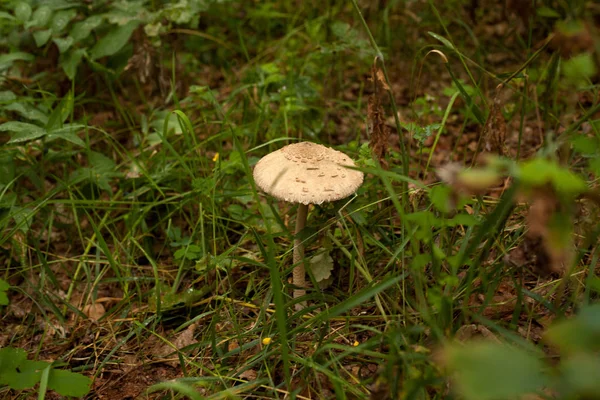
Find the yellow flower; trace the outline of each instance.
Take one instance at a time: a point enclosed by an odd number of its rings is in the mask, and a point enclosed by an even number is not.
[[[219,154],[218,152],[216,153],[215,154],[212,159],[213,162],[217,162],[219,159]]]
[[[358,341],[354,341],[353,346],[356,347],[360,344]]]
[[[262,339],[262,344],[265,345],[269,345],[271,343],[272,339],[270,337],[266,337]]]

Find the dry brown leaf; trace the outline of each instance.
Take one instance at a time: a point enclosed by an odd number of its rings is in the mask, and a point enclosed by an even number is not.
[[[244,379],[248,381],[253,381],[257,379],[257,372],[254,370],[252,368],[241,373],[239,376],[240,379]]]
[[[377,79],[377,80],[381,85],[381,86],[384,90],[388,91],[391,89],[390,88],[387,83],[384,75],[382,70],[378,68],[374,65],[373,68],[376,70],[375,75]]]
[[[82,311],[90,320],[94,321],[98,321],[106,312],[106,311],[104,307],[101,303],[93,303],[95,304],[87,305],[85,306]]]
[[[166,343],[160,346],[155,352],[157,356],[164,357],[168,356],[177,350],[180,350],[194,343],[195,343],[194,334],[198,323],[195,323],[190,325],[176,336],[172,343]],[[173,364],[179,364],[177,362]]]
[[[499,343],[500,341],[493,332],[492,332],[486,327],[482,325],[470,324],[461,326],[457,331],[455,335],[455,339],[462,342],[473,339],[478,338],[483,338],[494,341]]]

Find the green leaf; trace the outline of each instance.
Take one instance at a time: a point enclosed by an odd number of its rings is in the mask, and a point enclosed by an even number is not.
[[[81,62],[82,58],[86,53],[86,49],[72,49],[63,56],[60,62],[60,65],[63,69],[65,73],[70,80],[74,80],[76,75],[78,66]]]
[[[51,29],[54,34],[60,34],[65,28],[73,18],[77,17],[77,11],[73,9],[68,10],[62,10],[54,14],[51,21],[50,26]]]
[[[60,55],[61,54],[65,52],[71,47],[74,42],[73,38],[69,36],[68,36],[64,38],[57,38],[53,39],[53,41],[57,46],[59,50]]]
[[[96,29],[103,21],[103,17],[98,15],[93,15],[83,21],[75,23],[70,31],[69,35],[77,42],[78,42],[88,37],[92,30]]]
[[[452,346],[446,349],[447,362],[450,369],[456,372],[456,379],[459,391],[467,400],[491,400],[515,398],[536,391],[545,385],[547,380],[542,371],[544,365],[538,358],[523,350],[507,345],[496,343],[479,342],[481,343],[470,343],[464,347]]]
[[[4,109],[18,113],[22,117],[26,119],[36,121],[45,124],[48,118],[45,114],[33,105],[31,103],[14,101],[4,107]]]
[[[0,131],[8,131],[13,133],[9,142],[7,143],[18,143],[37,139],[47,134],[47,131],[43,128],[33,124],[15,121],[11,121],[0,125]]]
[[[64,127],[50,131],[47,135],[47,140],[62,139],[68,141],[78,146],[85,147],[85,142],[77,136],[75,132],[80,130],[86,126],[79,124],[68,124],[64,126]]]
[[[90,391],[90,387],[92,382],[91,379],[83,375],[69,371],[64,370],[52,369],[50,372],[48,383],[48,388],[55,391],[64,396],[76,397],[80,398],[86,395]]]
[[[589,169],[598,177],[600,177],[600,157],[596,157],[598,158],[592,159],[589,162]]]
[[[6,12],[2,11],[0,11],[0,19],[5,19],[10,21],[14,21],[15,19],[16,18],[12,15]]]
[[[21,52],[12,52],[7,54],[0,54],[0,70],[6,69],[12,65],[16,61],[32,61],[36,58],[32,55],[27,53]]]
[[[37,47],[40,47],[46,44],[50,38],[52,34],[52,32],[49,28],[48,30],[35,31],[33,34],[34,40],[36,44]]]
[[[560,18],[562,17],[560,13],[559,13],[555,10],[549,7],[545,6],[540,6],[542,7],[537,7],[536,12],[538,16],[548,18]]]
[[[565,398],[577,398],[588,399],[596,398],[600,390],[600,358],[597,354],[589,353],[577,353],[561,361],[560,368],[564,381],[564,386],[567,392]]]
[[[24,26],[27,28],[35,27],[39,28],[47,26],[51,18],[52,14],[52,10],[48,6],[44,5],[36,9],[33,13],[32,19]]]
[[[41,372],[49,363],[38,361],[31,361],[27,360],[27,355],[25,351],[21,349],[17,349],[9,347],[0,349],[0,385],[8,385],[11,389],[20,390],[31,388],[39,382]]]
[[[575,137],[570,141],[576,151],[584,155],[589,156],[594,156],[598,154],[600,150],[600,140],[596,137],[591,137],[580,135]]]
[[[467,214],[465,213],[455,215],[453,218],[444,221],[444,225],[449,227],[460,226],[472,226],[476,225],[480,222],[478,218],[474,215]]]
[[[578,315],[573,318],[554,325],[547,332],[546,337],[550,342],[559,347],[565,352],[574,352],[578,351],[591,352],[600,350],[600,304],[596,304],[582,309]]]
[[[453,194],[452,190],[449,186],[445,185],[439,185],[432,187],[428,194],[430,200],[434,207],[438,210],[444,213],[449,213],[452,209],[452,198]]]
[[[30,5],[26,2],[24,1],[20,1],[16,6],[14,10],[16,18],[21,22],[25,22],[29,20],[32,14],[32,10]]]
[[[0,102],[3,103],[9,103],[14,101],[18,97],[12,92],[7,90],[5,91],[0,91]]]
[[[131,35],[140,23],[139,21],[135,20],[129,22],[125,25],[113,28],[108,34],[99,40],[91,50],[91,59],[94,60],[107,56],[113,55],[123,48],[127,43]]]
[[[550,184],[559,192],[563,194],[575,194],[583,192],[587,189],[587,184],[582,178],[571,172],[565,167],[560,166],[554,161],[547,160],[542,158],[535,158],[535,159],[522,163],[517,174],[522,183],[528,186],[534,187],[538,187]]]
[[[116,164],[113,160],[98,152],[92,151],[89,156],[89,163],[94,169],[97,173],[108,174],[114,172],[116,168]]]
[[[53,130],[61,127],[64,122],[68,118],[71,113],[73,109],[74,99],[71,91],[66,94],[52,112],[49,117],[46,126],[47,130]]]
[[[578,87],[583,87],[591,83],[591,78],[596,75],[597,69],[594,59],[591,53],[585,52],[572,57],[572,58],[563,62],[562,68],[562,72],[565,78]]]
[[[331,272],[333,268],[333,260],[329,253],[325,248],[321,248],[316,255],[311,258],[309,263],[309,267],[317,283],[323,281],[327,279],[331,276]]]

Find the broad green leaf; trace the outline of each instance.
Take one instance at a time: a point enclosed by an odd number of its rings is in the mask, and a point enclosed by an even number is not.
[[[16,18],[22,22],[25,22],[29,20],[32,14],[32,9],[30,5],[26,2],[22,1],[18,3],[17,4],[14,10]]]
[[[127,43],[131,35],[140,23],[138,20],[133,20],[122,26],[115,27],[105,36],[99,40],[91,50],[91,59],[94,60],[107,56],[113,55],[123,48]]]
[[[36,58],[34,56],[28,53],[20,52],[12,52],[5,54],[0,54],[0,70],[6,69],[12,65],[16,61],[32,61]]]
[[[45,114],[33,105],[29,103],[15,101],[5,106],[4,109],[18,113],[22,117],[29,120],[40,122],[43,124],[47,123],[48,118]]]
[[[14,19],[16,18],[12,15],[6,12],[2,11],[0,11],[0,19],[6,19],[12,21],[16,20]]]
[[[320,282],[330,278],[333,267],[333,260],[329,253],[325,248],[321,248],[316,255],[311,258],[309,263],[309,267],[316,281]]]
[[[541,17],[550,18],[561,18],[561,14],[559,13],[555,10],[549,7],[545,6],[540,6],[542,7],[537,7],[536,12],[537,15]]]
[[[113,160],[98,152],[92,151],[89,156],[89,162],[92,167],[99,173],[113,173],[116,169],[116,165]]]
[[[451,346],[445,350],[447,363],[450,369],[455,372],[458,391],[468,400],[492,400],[516,398],[520,396],[534,392],[544,386],[547,380],[543,373],[543,363],[536,357],[523,350],[505,344],[480,342],[476,343],[472,342],[464,346]]]
[[[428,194],[431,202],[436,209],[444,213],[450,212],[452,210],[451,203],[452,190],[449,186],[445,185],[439,185],[432,187]]]
[[[56,369],[51,369],[48,384],[48,388],[55,391],[64,396],[76,397],[80,398],[84,396],[89,392],[91,384],[91,379],[83,375],[69,371]]]
[[[568,170],[564,167],[556,166],[554,173],[553,179],[553,183],[558,192],[568,194],[576,194],[584,192],[587,188],[586,182],[581,178]]]
[[[0,349],[0,384],[7,385],[11,388],[17,390],[21,390],[31,388],[39,382],[41,372],[49,363],[38,361],[31,361],[27,360],[27,355],[25,351],[21,349],[17,349],[9,347]]]
[[[598,177],[600,177],[600,157],[596,157],[598,158],[591,159],[589,162],[589,167],[592,172]]]
[[[12,92],[7,90],[5,91],[0,91],[0,102],[2,103],[6,103],[14,101],[18,97]]]
[[[552,326],[547,332],[546,337],[549,341],[560,348],[563,352],[574,352],[578,351],[589,352],[600,350],[600,304],[584,307],[575,317]]]
[[[466,214],[467,213],[462,213],[456,215],[453,217],[444,221],[444,225],[451,227],[462,225],[460,226],[472,226],[476,225],[480,222],[478,218],[474,215]]]
[[[590,137],[581,135],[574,137],[571,141],[572,146],[573,144],[573,148],[581,154],[591,156],[598,155],[600,151],[600,140],[596,137]]]
[[[75,132],[76,132],[84,127],[84,125],[78,125],[74,124],[74,125],[65,126],[65,127],[48,132],[47,137],[48,141],[56,139],[62,139],[70,142],[81,147],[85,147],[85,142],[77,136]]]
[[[61,54],[65,52],[71,47],[74,42],[73,38],[69,36],[68,36],[64,38],[57,38],[53,39],[53,41],[57,46],[59,50],[60,55]]]
[[[579,398],[588,399],[596,398],[600,391],[600,355],[593,353],[577,353],[561,361],[560,368],[564,382],[564,388],[569,393],[563,393],[570,398]]]
[[[583,87],[590,84],[592,77],[596,75],[597,69],[593,55],[590,53],[581,53],[563,62],[562,67],[562,71],[565,78],[578,87]]]
[[[51,18],[52,14],[52,10],[47,5],[42,5],[33,12],[32,19],[26,24],[26,28],[36,27],[39,28],[47,26]]]
[[[47,43],[50,38],[52,34],[52,30],[49,29],[45,30],[35,31],[33,34],[34,39],[37,47],[41,47]]]
[[[63,10],[59,11],[53,15],[50,25],[51,30],[54,34],[58,34],[62,32],[72,19],[77,16],[77,12],[73,8],[68,10]]]
[[[430,263],[432,262],[432,258],[431,254],[417,254],[417,255],[413,257],[410,263],[411,268],[416,271],[423,271],[425,267],[426,266]]]
[[[33,124],[15,121],[11,121],[0,125],[0,131],[7,131],[12,132],[11,138],[8,143],[18,143],[37,139],[47,134],[47,131],[43,128]]]
[[[69,35],[77,42],[78,42],[88,37],[92,30],[98,27],[103,21],[103,17],[98,15],[93,15],[83,21],[75,23],[70,31]]]
[[[86,49],[72,49],[63,55],[60,64],[64,71],[66,75],[70,80],[74,80],[76,75],[78,66],[81,62],[82,58],[86,53]]]
[[[74,100],[73,95],[71,91],[69,91],[56,106],[50,115],[47,122],[46,127],[49,130],[54,130],[61,127],[63,123],[67,120],[73,109]]]
[[[528,185],[536,186],[540,186],[548,183],[551,179],[554,168],[553,163],[539,157],[523,163],[520,168],[519,173],[519,177],[522,182]]]
[[[550,183],[559,193],[568,194],[575,194],[583,192],[587,189],[587,184],[582,178],[571,172],[565,167],[560,166],[554,161],[547,160],[542,158],[535,158],[535,159],[522,163],[519,169],[518,176],[522,183],[528,186],[535,187],[540,187]]]

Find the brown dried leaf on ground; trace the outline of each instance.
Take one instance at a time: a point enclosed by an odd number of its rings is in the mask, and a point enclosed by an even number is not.
[[[174,351],[182,349],[194,343],[195,343],[194,333],[196,328],[198,324],[194,323],[189,326],[184,330],[178,334],[172,342],[173,343],[165,343],[158,348],[155,352],[155,356],[162,358],[170,356]],[[179,360],[173,361],[169,360],[165,363],[175,366],[179,365]]]
[[[371,72],[371,77],[374,87],[374,92],[369,96],[367,112],[368,119],[371,130],[370,141],[369,145],[372,150],[373,154],[379,161],[383,168],[388,169],[388,164],[385,158],[388,151],[389,143],[390,129],[385,122],[385,113],[381,104],[380,97],[383,91],[389,90],[382,72],[374,62]]]
[[[462,342],[473,339],[478,339],[482,338],[496,342],[500,344],[500,341],[495,334],[486,327],[482,325],[472,324],[461,326],[457,331],[455,335],[455,339]]]
[[[83,308],[83,312],[90,320],[94,321],[98,321],[106,312],[106,311],[104,307],[101,303],[95,303],[93,304],[87,305]]]

